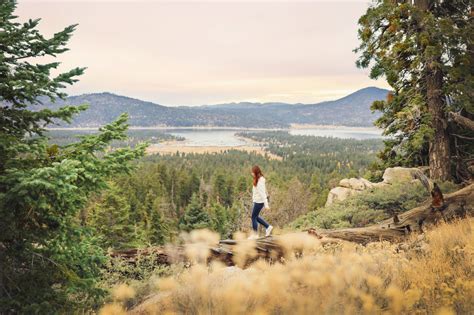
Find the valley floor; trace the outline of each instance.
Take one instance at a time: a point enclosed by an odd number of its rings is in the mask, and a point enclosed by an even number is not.
[[[188,153],[202,154],[209,153],[222,153],[231,150],[235,150],[259,154],[263,156],[267,155],[270,159],[277,160],[281,160],[282,158],[274,154],[265,151],[263,147],[254,145],[226,146],[190,146],[182,145],[182,141],[169,141],[153,146],[149,146],[147,149],[147,154],[174,154],[177,152],[189,154]]]

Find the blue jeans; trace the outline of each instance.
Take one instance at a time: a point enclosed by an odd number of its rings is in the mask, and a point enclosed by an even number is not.
[[[252,218],[252,227],[255,232],[258,230],[258,223],[262,224],[266,229],[267,227],[268,229],[269,225],[263,218],[259,217],[259,215],[264,206],[264,203],[253,203]]]

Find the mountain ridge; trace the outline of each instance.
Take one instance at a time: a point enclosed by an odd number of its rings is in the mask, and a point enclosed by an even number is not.
[[[35,106],[35,108],[58,108],[65,105],[72,105],[89,104],[89,109],[76,116],[70,125],[60,125],[64,127],[97,127],[111,122],[123,112],[127,112],[130,116],[129,123],[132,126],[148,127],[155,126],[184,127],[203,126],[226,127],[251,127],[274,128],[288,127],[293,124],[334,125],[357,126],[371,126],[379,114],[371,114],[370,107],[373,101],[385,99],[388,90],[375,87],[368,87],[356,91],[339,99],[310,104],[297,103],[271,102],[260,103],[256,102],[236,102],[210,105],[188,106],[167,106],[126,96],[118,95],[110,92],[90,93],[71,96],[53,103],[45,101],[43,105]],[[341,111],[345,114],[341,116]]]

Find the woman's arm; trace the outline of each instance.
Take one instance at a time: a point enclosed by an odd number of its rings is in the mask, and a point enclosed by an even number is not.
[[[267,210],[269,207],[268,198],[266,193],[265,178],[261,177],[258,181],[256,188],[260,195],[264,200],[264,206]]]

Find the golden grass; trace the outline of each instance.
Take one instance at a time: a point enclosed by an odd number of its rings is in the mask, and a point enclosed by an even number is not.
[[[251,145],[227,146],[190,146],[180,145],[180,143],[176,141],[177,142],[169,142],[163,143],[158,146],[149,146],[146,150],[146,154],[158,154],[169,155],[176,154],[176,152],[190,154],[220,154],[231,150],[235,150],[258,154],[264,156],[268,156],[269,159],[276,160],[282,160],[281,157],[267,151],[263,147],[259,146]]]
[[[292,256],[286,257],[284,263],[270,264],[264,261],[258,261],[245,271],[237,267],[227,267],[214,263],[209,266],[197,263],[178,276],[157,280],[156,292],[148,302],[137,308],[132,312],[144,314],[316,314],[474,314],[474,219],[467,219],[451,224],[443,224],[422,235],[415,235],[404,244],[374,243],[364,247],[347,243],[322,247],[317,239],[293,234],[285,238],[284,247],[304,253],[300,259]],[[241,246],[242,251],[249,250],[247,246]],[[197,261],[202,261],[202,256],[196,255]]]

